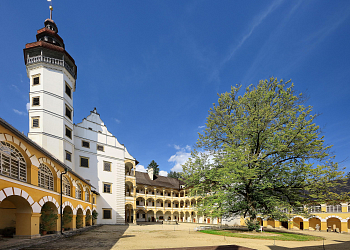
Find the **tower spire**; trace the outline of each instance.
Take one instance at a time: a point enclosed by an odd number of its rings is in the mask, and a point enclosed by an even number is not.
[[[52,21],[52,13],[53,9],[52,5],[49,6],[50,12],[50,18]]]

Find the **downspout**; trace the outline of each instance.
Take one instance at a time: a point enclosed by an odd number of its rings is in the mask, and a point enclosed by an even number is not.
[[[67,169],[65,167],[65,172],[61,172],[60,177],[61,177],[60,180],[60,213],[61,223],[60,230],[62,236],[63,233],[63,211],[62,207],[63,199],[63,192],[62,187],[63,181],[62,179],[63,175],[67,173]]]

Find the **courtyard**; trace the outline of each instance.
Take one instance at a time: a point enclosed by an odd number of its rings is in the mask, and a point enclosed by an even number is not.
[[[308,231],[307,234],[317,236],[325,237],[324,243],[325,247],[323,248],[323,241],[284,241],[264,240],[240,238],[226,237],[197,232],[193,229],[201,225],[192,223],[181,223],[177,225],[148,224],[140,225],[104,225],[82,233],[72,237],[62,238],[30,247],[21,248],[27,250],[50,249],[62,250],[65,249],[97,249],[101,250],[114,249],[122,250],[127,249],[151,249],[170,248],[193,247],[208,246],[231,245],[236,245],[253,249],[266,250],[293,249],[324,249],[335,250],[350,249],[350,235],[346,234]],[[0,250],[2,244],[7,242],[2,241],[0,244]],[[29,241],[36,241],[34,239]]]

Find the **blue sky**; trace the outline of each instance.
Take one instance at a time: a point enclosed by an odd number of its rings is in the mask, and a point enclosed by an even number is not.
[[[166,1],[83,1],[53,0],[53,18],[66,45],[66,49],[75,60],[78,67],[77,89],[74,95],[74,122],[78,123],[96,107],[107,127],[140,163],[139,170],[155,160],[163,171],[177,170],[187,158],[205,124],[209,109],[218,99],[217,93],[229,91],[231,85],[240,84],[247,86],[272,76],[286,80],[292,79],[296,90],[309,96],[307,104],[314,106],[314,112],[321,114],[316,121],[323,131],[327,145],[334,145],[332,149],[341,166],[349,171],[350,127],[350,59],[350,1],[322,1],[318,0],[300,1]],[[44,26],[43,21],[50,16],[46,0],[26,1],[2,0],[0,4],[0,57],[1,76],[0,81],[0,116],[24,133],[28,132],[28,118],[26,105],[29,101],[29,84],[23,58],[23,49],[26,43],[35,42],[36,31]]]

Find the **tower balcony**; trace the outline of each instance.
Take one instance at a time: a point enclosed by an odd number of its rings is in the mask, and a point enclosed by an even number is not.
[[[28,65],[42,62],[55,65],[64,67],[70,74],[74,79],[76,79],[76,75],[74,71],[65,61],[61,59],[53,58],[41,55],[37,55],[39,56],[27,57],[27,61],[26,65]]]

